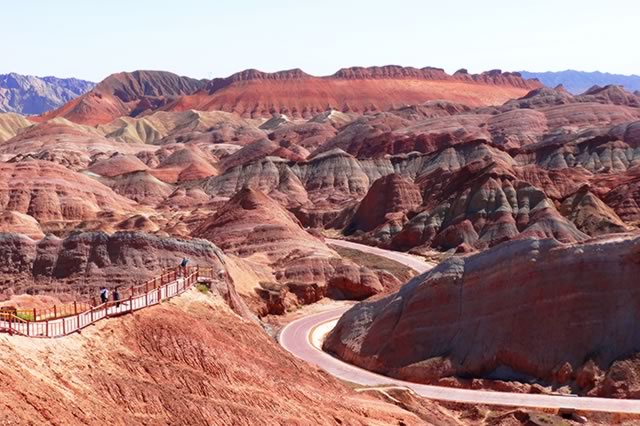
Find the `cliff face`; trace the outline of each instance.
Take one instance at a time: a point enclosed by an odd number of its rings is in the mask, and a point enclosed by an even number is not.
[[[427,273],[413,279],[395,294],[382,299],[358,304],[343,316],[325,343],[326,349],[359,366],[396,377],[419,382],[435,382],[444,377],[489,378],[506,380],[531,378],[561,385],[569,384],[584,392],[603,392],[604,374],[615,361],[627,359],[640,350],[640,333],[634,325],[640,318],[640,294],[635,278],[640,271],[640,237],[628,234],[618,237],[610,237],[576,244],[564,245],[552,240],[523,240],[506,243],[477,255],[451,258]]]
[[[36,115],[59,107],[92,89],[95,83],[72,78],[68,79],[61,79],[53,77],[37,77],[12,73],[0,76],[0,112],[11,112],[29,115]]]

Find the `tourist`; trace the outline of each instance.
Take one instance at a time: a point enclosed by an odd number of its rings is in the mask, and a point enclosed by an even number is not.
[[[100,296],[102,304],[103,304],[107,303],[109,296],[109,292],[107,288],[105,287],[101,287],[100,294]]]
[[[113,292],[113,300],[115,303],[115,307],[118,308],[119,306],[120,295],[119,292],[118,287],[116,287]]]
[[[187,274],[186,269],[189,259],[185,257],[184,256],[180,264],[180,270],[183,277],[186,277]]]

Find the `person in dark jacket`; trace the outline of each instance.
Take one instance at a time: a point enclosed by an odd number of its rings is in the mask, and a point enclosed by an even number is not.
[[[183,277],[186,277],[187,271],[186,273],[186,268],[189,261],[190,260],[185,257],[184,257],[181,262],[180,265],[180,271]]]
[[[109,292],[107,288],[105,287],[101,287],[100,294],[101,303],[103,304],[107,303],[109,296]]]
[[[116,308],[118,308],[120,304],[119,301],[120,300],[119,287],[116,287],[113,292],[113,299],[115,303]]]

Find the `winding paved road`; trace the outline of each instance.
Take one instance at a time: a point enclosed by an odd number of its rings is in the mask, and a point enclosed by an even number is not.
[[[528,394],[462,389],[412,383],[383,376],[346,363],[324,352],[319,348],[323,335],[332,329],[339,318],[350,307],[346,306],[307,316],[292,322],[282,329],[278,338],[281,345],[292,354],[323,369],[337,378],[365,386],[397,386],[409,388],[421,396],[432,399],[465,403],[537,408],[572,409],[587,411],[618,412],[640,414],[640,400],[630,400],[552,395]],[[420,272],[428,271],[432,266],[410,255],[388,251],[376,248],[338,240],[328,240],[329,243],[378,255],[400,262]]]
[[[416,256],[400,252],[396,252],[382,249],[342,240],[330,239],[324,239],[329,244],[346,248],[358,250],[390,259],[409,267],[420,273],[426,272],[435,266],[435,264],[426,262]]]

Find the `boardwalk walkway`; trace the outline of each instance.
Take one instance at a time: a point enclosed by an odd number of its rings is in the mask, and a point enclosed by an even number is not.
[[[38,338],[52,338],[65,336],[78,331],[102,319],[120,315],[139,310],[155,305],[183,293],[203,278],[213,278],[211,269],[195,267],[189,267],[184,269],[176,268],[166,272],[142,285],[130,288],[124,291],[119,302],[112,301],[97,305],[92,302],[75,302],[71,304],[56,306],[46,310],[19,310],[14,313],[0,313],[0,333],[6,333]]]

